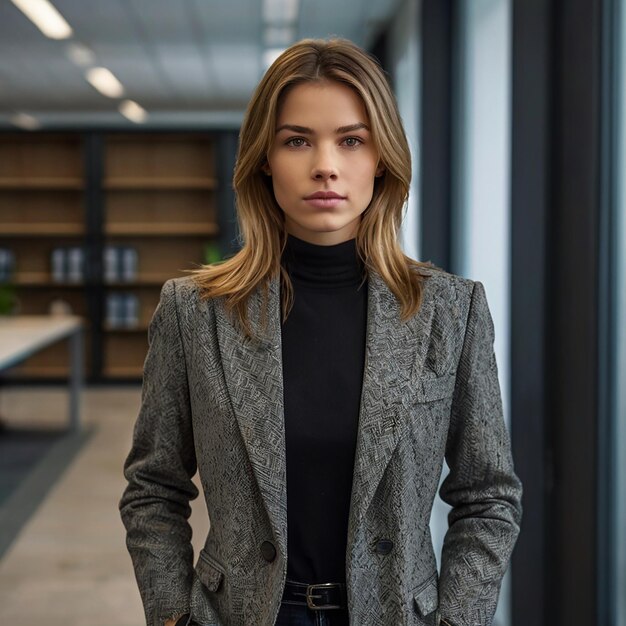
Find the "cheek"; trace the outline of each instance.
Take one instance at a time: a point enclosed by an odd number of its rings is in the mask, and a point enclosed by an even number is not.
[[[292,162],[290,163],[283,159],[276,159],[271,166],[272,174],[272,181],[276,192],[288,193],[293,186],[298,177],[296,170],[296,163]]]
[[[374,185],[377,163],[377,159],[371,157],[366,159],[365,159],[360,163],[358,167],[354,167],[352,171],[362,184]]]
[[[290,180],[283,175],[278,175],[273,174],[272,181],[273,179],[273,187],[274,195],[281,208],[284,208],[285,203],[289,203],[290,198],[293,194],[293,186]]]
[[[360,170],[359,172],[355,172],[355,176],[354,183],[359,191],[359,195],[364,198],[370,199],[373,193],[375,181],[375,169],[367,167]]]
[[[283,167],[275,162],[272,168],[271,184],[275,200],[282,211],[289,212],[297,195],[297,181],[292,169]]]

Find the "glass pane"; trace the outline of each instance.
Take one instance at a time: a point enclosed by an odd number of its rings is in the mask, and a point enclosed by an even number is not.
[[[615,379],[614,387],[616,396],[614,404],[616,408],[615,440],[616,444],[616,472],[615,483],[616,487],[614,511],[617,517],[614,525],[617,544],[616,549],[616,602],[617,626],[626,626],[626,429],[626,343],[626,0],[620,0],[620,14],[618,68],[619,84],[617,92],[618,130],[619,141],[618,148],[617,180],[616,225],[618,233],[618,240],[616,254],[617,268],[614,288],[616,296],[616,333],[615,343],[617,347]]]

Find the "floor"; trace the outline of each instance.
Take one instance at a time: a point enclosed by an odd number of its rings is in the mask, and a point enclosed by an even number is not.
[[[139,408],[141,391],[139,386],[86,389],[82,401],[82,417],[84,426],[95,429],[93,434],[35,512],[0,562],[0,624],[18,624],[25,626],[142,626],[145,622],[130,559],[125,546],[125,531],[118,514],[118,502],[125,485],[121,467],[130,446],[133,424]],[[45,428],[66,423],[68,407],[65,389],[20,387],[0,389],[0,412],[6,422]],[[192,523],[196,552],[202,543],[208,528],[204,503],[200,498],[193,503]]]

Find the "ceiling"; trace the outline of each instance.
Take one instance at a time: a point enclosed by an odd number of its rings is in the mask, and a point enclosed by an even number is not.
[[[265,69],[263,57],[267,39],[263,0],[51,0],[74,31],[69,40],[50,40],[9,0],[0,0],[0,128],[14,128],[11,120],[16,113],[26,113],[36,118],[42,128],[77,127],[137,127],[118,112],[121,99],[132,99],[149,112],[145,127],[232,127],[238,125],[250,94]],[[368,47],[393,13],[398,0],[300,0],[292,38],[342,36]],[[106,66],[121,82],[125,90],[123,98],[113,99],[100,94],[84,77],[89,66]],[[84,46],[93,54],[86,66],[71,59],[68,50],[71,44]]]

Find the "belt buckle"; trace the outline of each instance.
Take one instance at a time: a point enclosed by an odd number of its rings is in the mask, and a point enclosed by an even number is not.
[[[307,586],[306,595],[307,608],[314,610],[333,609],[340,609],[341,605],[326,604],[322,605],[316,605],[312,599],[322,597],[318,595],[317,596],[312,593],[316,588],[329,588],[336,587],[340,589],[339,585],[336,583],[324,583],[322,584],[312,584]]]

